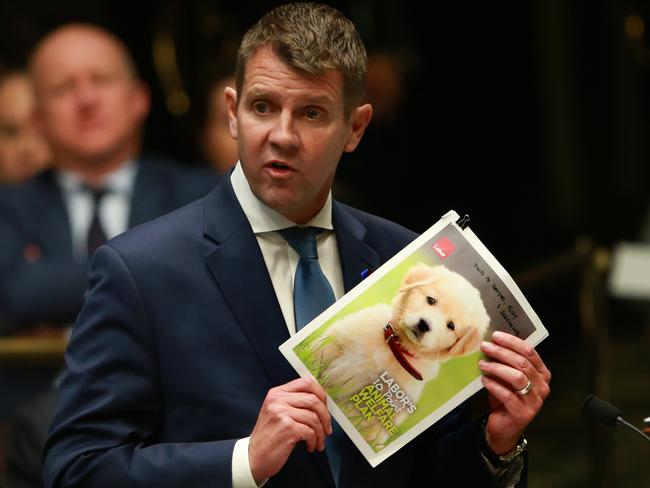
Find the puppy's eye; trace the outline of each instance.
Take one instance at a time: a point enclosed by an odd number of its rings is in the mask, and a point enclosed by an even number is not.
[[[428,296],[426,297],[428,305],[435,305],[437,302],[438,301],[434,298],[430,296]]]
[[[451,321],[447,323],[447,328],[452,331],[456,330],[455,329],[455,324]]]

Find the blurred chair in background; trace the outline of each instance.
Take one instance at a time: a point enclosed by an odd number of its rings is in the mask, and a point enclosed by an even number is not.
[[[53,409],[56,399],[57,389],[52,388],[35,398],[33,401],[21,406],[13,417],[10,425],[7,452],[7,482],[11,488],[36,488],[42,486],[41,475],[41,458],[44,441],[46,438],[53,413]]]

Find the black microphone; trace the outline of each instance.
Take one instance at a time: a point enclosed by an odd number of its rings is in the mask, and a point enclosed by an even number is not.
[[[582,407],[582,411],[584,415],[593,420],[610,426],[623,425],[631,429],[636,432],[650,442],[650,437],[634,426],[623,419],[621,410],[610,403],[591,394],[585,398]]]

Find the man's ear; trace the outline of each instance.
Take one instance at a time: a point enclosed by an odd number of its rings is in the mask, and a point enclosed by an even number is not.
[[[365,104],[357,107],[352,111],[351,118],[351,132],[344,147],[344,152],[351,152],[355,150],[359,143],[372,117],[372,106],[369,104]]]
[[[142,123],[146,119],[150,111],[151,99],[150,91],[148,85],[141,81],[137,80],[134,83],[133,94],[131,108],[137,121]]]
[[[231,136],[235,139],[237,139],[238,130],[237,129],[237,94],[236,90],[231,87],[225,87],[224,93],[228,115],[229,129]]]

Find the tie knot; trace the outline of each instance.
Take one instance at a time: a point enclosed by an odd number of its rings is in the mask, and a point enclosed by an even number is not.
[[[92,198],[95,205],[98,205],[106,194],[109,193],[108,189],[105,187],[95,187],[88,185],[83,185],[84,190],[89,194],[90,194]]]
[[[279,232],[290,245],[299,255],[301,260],[314,259],[318,259],[316,243],[316,235],[323,230],[313,227],[292,227],[290,228],[281,230]]]

